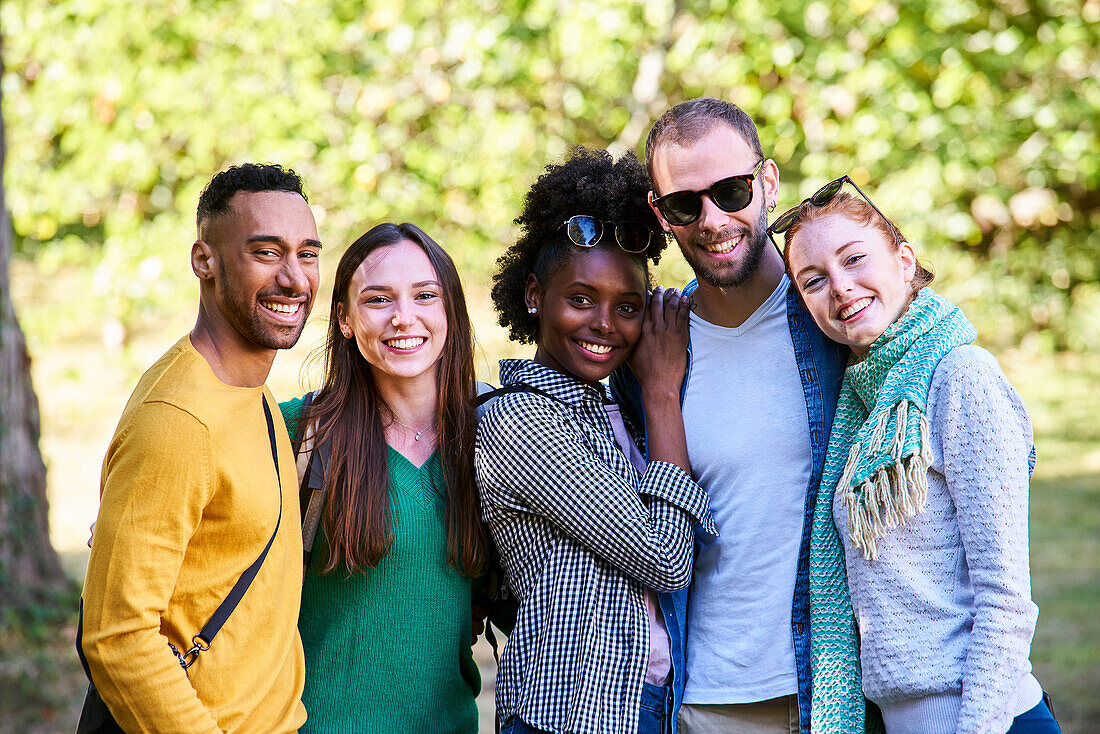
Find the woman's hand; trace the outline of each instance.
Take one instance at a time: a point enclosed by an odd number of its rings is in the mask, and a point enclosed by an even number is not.
[[[676,289],[667,289],[657,286],[652,293],[646,308],[641,336],[630,358],[629,365],[640,383],[644,401],[674,398],[678,403],[679,393],[686,371],[690,310],[691,300]]]
[[[680,392],[686,370],[689,329],[690,300],[677,290],[657,287],[651,295],[646,311],[641,337],[632,356],[630,365],[641,386],[649,459],[666,461],[678,465],[690,474],[690,469],[680,403]]]

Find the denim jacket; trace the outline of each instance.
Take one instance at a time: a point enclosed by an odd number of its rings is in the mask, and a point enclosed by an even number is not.
[[[809,542],[813,515],[830,432],[844,370],[850,352],[847,348],[829,340],[816,325],[792,285],[787,295],[787,317],[807,408],[812,456],[812,471],[806,490],[804,521],[792,605],[792,632],[798,679],[798,700],[802,734],[809,734],[811,689],[809,609]],[[673,680],[674,712],[679,710],[685,686],[686,623],[689,589],[660,596],[661,607],[670,636],[674,673]],[[611,387],[614,398],[638,421],[638,425],[644,425],[640,386],[628,367],[624,366],[611,376]],[[681,391],[682,404],[691,372],[691,346],[689,342],[687,369]],[[683,291],[689,296],[698,285],[693,280]]]

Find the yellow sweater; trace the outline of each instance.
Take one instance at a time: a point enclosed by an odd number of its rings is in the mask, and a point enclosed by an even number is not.
[[[306,718],[301,699],[305,668],[297,624],[302,583],[302,546],[292,447],[276,403],[267,388],[239,388],[221,383],[186,335],[143,375],[123,413],[103,464],[100,508],[83,594],[83,649],[95,684],[118,722],[127,732],[215,732],[268,733],[296,731]],[[261,397],[265,395],[273,412],[283,488],[283,508],[279,532],[257,576],[211,646],[186,673],[167,646],[168,641],[184,652],[245,569],[257,558],[277,525],[279,495]]]

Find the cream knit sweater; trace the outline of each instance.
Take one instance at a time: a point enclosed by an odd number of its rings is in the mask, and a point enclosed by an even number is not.
[[[968,344],[952,350],[938,365],[930,386],[927,411],[934,460],[928,473],[929,493],[924,512],[886,534],[879,543],[879,559],[869,563],[847,535],[847,512],[842,502],[834,500],[834,518],[844,543],[849,586],[861,638],[861,660],[865,695],[881,707],[889,734],[1005,733],[1015,716],[1038,703],[1042,691],[1031,673],[1029,655],[1038,609],[1031,600],[1028,546],[1029,457],[1033,444],[1032,426],[1024,404],[989,352]]]

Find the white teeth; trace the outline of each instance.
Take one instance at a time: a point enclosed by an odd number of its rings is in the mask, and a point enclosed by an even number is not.
[[[844,320],[860,311],[871,303],[873,299],[869,297],[865,297],[859,299],[843,309],[838,314],[838,318]]]
[[[585,350],[598,354],[607,354],[612,350],[612,346],[603,345],[599,345],[581,341],[576,342]]]
[[[703,248],[709,252],[716,254],[724,254],[732,251],[740,241],[740,237],[728,240],[713,244],[703,245]]]
[[[280,314],[291,315],[296,313],[300,309],[300,304],[296,303],[292,304],[270,303],[271,302],[262,304],[268,309]]]
[[[427,340],[423,337],[418,337],[414,338],[405,338],[385,340],[385,343],[389,346],[398,349],[412,349],[421,345]]]

